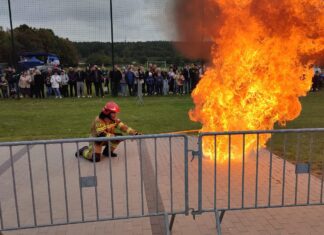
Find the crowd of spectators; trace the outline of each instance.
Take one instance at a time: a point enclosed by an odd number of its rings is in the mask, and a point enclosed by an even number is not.
[[[49,98],[53,97],[58,98],[74,97],[81,98],[103,97],[108,94],[114,96],[137,96],[139,89],[142,94],[147,96],[178,95],[189,94],[195,87],[203,73],[203,67],[194,64],[185,66],[181,68],[172,65],[168,68],[161,68],[151,63],[146,69],[142,66],[138,66],[130,65],[122,67],[115,65],[113,69],[109,70],[104,67],[99,68],[96,64],[83,69],[71,67],[67,69],[56,67],[48,68],[42,71],[36,68],[29,69],[20,73],[16,73],[15,69],[10,67],[4,70],[0,75],[1,98]]]
[[[53,97],[58,98],[75,97],[79,98],[104,97],[105,95],[120,96],[136,96],[139,92],[144,95],[148,96],[177,95],[189,94],[196,86],[204,71],[204,68],[195,64],[185,66],[181,68],[174,66],[162,69],[151,63],[146,69],[142,66],[138,66],[130,65],[123,67],[115,65],[114,69],[109,70],[104,67],[99,67],[96,65],[90,66],[84,69],[78,68],[71,68],[65,69],[56,67],[41,71],[38,69],[30,69],[17,74],[14,68],[9,67],[0,74],[0,80],[1,98],[49,98]],[[312,83],[311,91],[319,91],[322,87],[324,83],[324,73],[317,69],[314,72]]]

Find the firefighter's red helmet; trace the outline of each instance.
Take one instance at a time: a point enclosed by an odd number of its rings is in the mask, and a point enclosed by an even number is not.
[[[108,102],[104,107],[102,110],[102,111],[105,115],[109,115],[111,113],[118,113],[120,112],[120,108],[119,107],[115,102]]]

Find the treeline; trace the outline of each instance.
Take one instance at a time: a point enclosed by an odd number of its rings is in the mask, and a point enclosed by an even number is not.
[[[18,55],[25,52],[41,52],[52,53],[56,54],[60,57],[61,63],[65,65],[69,65],[73,66],[78,64],[79,60],[79,54],[76,48],[72,42],[68,39],[61,38],[55,35],[51,29],[38,29],[30,27],[26,25],[22,25],[14,29],[14,41],[16,53],[16,57],[12,61],[11,44],[11,36],[9,30],[5,31],[0,26],[0,62],[8,63],[9,65],[13,61],[19,61]]]
[[[27,25],[22,25],[14,29],[15,58],[12,60],[11,39],[11,35],[9,30],[5,30],[0,27],[0,63],[11,63],[11,61],[18,61],[19,54],[26,52],[44,52],[57,54],[60,58],[62,66],[76,66],[80,62],[88,64],[108,65],[112,65],[112,53],[111,49],[112,44],[109,42],[73,42],[68,39],[59,37],[50,29],[36,28],[30,27]],[[162,41],[152,41],[148,42],[114,42],[114,53],[115,63],[120,64],[126,64],[133,63],[144,64],[148,61],[166,61],[167,64],[175,64],[179,65],[197,61],[190,61],[180,54],[174,47],[172,42]]]
[[[114,43],[114,53],[115,63],[120,64],[127,64],[137,62],[135,63],[144,64],[148,61],[166,61],[167,64],[182,64],[192,62],[181,55],[173,46],[172,42],[162,41],[150,41],[148,42],[118,42]],[[95,42],[76,42],[74,43],[80,55],[84,60],[85,63],[92,64],[111,64],[111,56],[112,52],[111,43]]]

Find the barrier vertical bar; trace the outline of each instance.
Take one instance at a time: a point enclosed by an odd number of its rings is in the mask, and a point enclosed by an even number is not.
[[[93,168],[94,172],[94,176],[96,180],[95,187],[95,195],[96,211],[96,215],[98,221],[99,219],[99,215],[98,196],[97,183],[98,185],[97,176],[96,166],[95,155],[95,151],[92,152]]]
[[[109,153],[108,151],[109,157],[109,174],[110,184],[111,200],[111,206],[112,214],[112,218],[114,218],[114,200],[113,185],[112,172],[111,153],[112,152],[111,149],[111,143],[112,142],[108,141],[108,149]]]
[[[245,180],[245,134],[243,134],[243,146],[242,150],[243,148],[242,152],[243,150],[242,156],[243,154],[242,159],[243,157],[242,162],[242,208],[244,208],[244,196]]]
[[[29,174],[31,186],[32,203],[33,211],[34,226],[37,226],[36,212],[35,207],[34,189],[33,182],[33,178],[31,165],[30,154],[30,148],[28,144],[27,146],[27,156],[28,160]]]
[[[158,205],[158,173],[157,156],[157,147],[156,138],[154,138],[154,153],[155,169],[155,190],[156,188],[155,192],[156,208],[156,212],[157,214],[159,210]]]
[[[228,209],[230,209],[231,201],[231,133],[229,136],[229,143],[228,141],[229,145],[228,150],[229,151],[228,156],[229,156],[228,163]]]
[[[323,193],[324,177],[324,159],[323,157],[322,159],[322,171],[321,184],[320,199],[320,203],[323,204]],[[322,155],[324,157],[324,149]]]
[[[198,146],[199,150],[198,159],[198,211],[202,212],[202,154],[203,156],[202,147],[202,140],[203,136],[199,135],[198,140]]]
[[[185,207],[186,215],[188,214],[189,208],[189,191],[188,174],[188,137],[186,136],[184,136],[184,163],[185,161],[184,168],[184,172],[185,182],[184,186],[185,198]]]
[[[297,147],[296,160],[296,164],[298,164],[300,149],[300,133],[298,133],[297,136]],[[297,205],[297,201],[298,189],[298,175],[299,174],[295,173],[296,177],[295,178],[295,205]]]
[[[14,166],[12,150],[12,146],[9,147],[10,151],[10,156],[11,166],[13,182],[13,188],[14,194],[15,206],[16,212],[17,224],[19,228],[20,226],[20,220],[18,206],[17,195],[16,184],[15,175]]]
[[[270,207],[271,203],[271,198],[272,182],[272,170],[273,158],[272,147],[273,149],[272,142],[272,137],[271,135],[270,142],[270,162],[269,177],[269,188],[268,192],[269,190],[268,201],[268,207]]]
[[[52,206],[51,197],[50,179],[49,178],[48,161],[47,150],[47,144],[44,144],[45,156],[45,164],[46,168],[47,182],[48,189],[49,201],[50,215],[50,219],[52,225],[53,223]]]
[[[140,176],[141,192],[141,205],[142,215],[144,215],[144,205],[143,190],[143,166],[142,151],[142,141],[140,138]]]
[[[217,156],[217,137],[218,136],[214,135],[214,210],[216,209],[217,193],[217,188],[216,190],[217,184]]]
[[[282,204],[280,205],[284,206],[285,189],[285,185],[286,169],[286,146],[287,136],[285,133],[284,135],[283,152],[283,168],[282,183],[283,181],[282,186]]]
[[[2,210],[1,201],[0,202],[0,224],[1,230],[4,229],[3,218],[2,214]]]
[[[172,146],[171,137],[169,137],[169,155],[170,169],[169,173],[170,179],[170,195],[171,205],[171,209],[170,207],[172,214],[173,212],[173,176],[172,165],[173,167],[172,160]]]
[[[81,208],[81,212],[82,222],[84,222],[84,214],[83,197],[83,193],[80,180],[81,180],[81,172],[80,161],[79,148],[79,144],[78,142],[76,143],[77,147],[78,165],[78,169],[79,183],[80,199]],[[94,142],[92,147],[93,149],[93,151],[95,151],[94,146]]]
[[[63,174],[64,184],[64,188],[65,202],[67,223],[69,223],[69,219],[68,204],[67,192],[66,181],[65,163],[64,156],[64,154],[63,145],[61,142],[61,152],[62,164]]]
[[[256,181],[255,186],[255,208],[257,208],[258,204],[258,175],[259,159],[259,133],[257,133],[257,142],[256,157],[256,178],[255,183]]]
[[[126,141],[124,141],[124,145],[125,161],[125,165],[124,163],[125,169],[125,182],[126,198],[126,208],[127,216],[129,216],[129,205],[128,190],[128,173],[127,158],[127,154]]]
[[[311,133],[310,132],[311,136],[310,140],[309,159],[309,164],[308,181],[307,198],[307,203],[309,206],[310,196],[311,180],[311,176],[312,160],[312,152],[313,138],[313,134]]]

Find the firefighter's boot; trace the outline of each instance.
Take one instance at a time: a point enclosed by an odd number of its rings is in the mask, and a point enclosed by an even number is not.
[[[109,157],[108,146],[106,146],[103,151],[102,155],[106,157]],[[110,153],[111,158],[112,157],[117,157],[117,154],[112,151]]]

